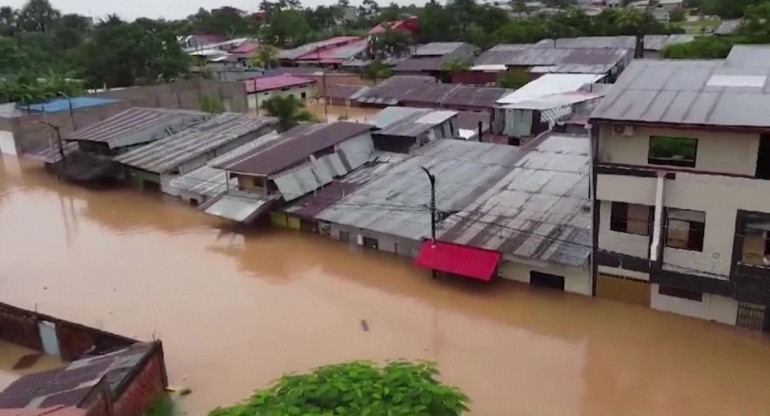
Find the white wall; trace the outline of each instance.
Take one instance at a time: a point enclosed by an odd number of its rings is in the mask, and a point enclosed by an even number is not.
[[[588,264],[584,267],[568,266],[543,262],[538,262],[522,259],[514,259],[507,256],[501,260],[498,269],[498,273],[500,277],[525,283],[530,283],[530,271],[534,271],[556,275],[564,276],[565,284],[565,291],[575,293],[591,296],[592,292],[592,280]]]
[[[649,148],[649,136],[685,137],[698,139],[695,169],[704,171],[745,175],[754,175],[755,173],[760,136],[756,134],[675,129],[666,129],[642,127],[635,127],[633,136],[618,135],[614,134],[611,126],[602,126],[600,130],[599,152],[598,157],[600,162],[648,166],[647,160]]]
[[[649,236],[617,232],[610,229],[611,211],[612,201],[600,201],[600,208],[599,241],[599,248],[614,252],[647,259],[649,248]]]
[[[752,179],[677,172],[675,180],[665,180],[663,205],[667,207],[703,211],[706,215],[703,250],[699,252],[668,248],[664,249],[664,265],[667,264],[700,270],[707,273],[720,275],[725,279],[729,274],[737,211],[739,209],[762,212],[770,212],[770,181]],[[604,201],[616,201],[654,205],[655,178],[642,178],[614,175],[597,175],[597,198]],[[607,221],[603,215],[600,226],[604,226]],[[610,249],[603,246],[600,240],[600,247]]]
[[[736,300],[722,296],[703,293],[701,302],[664,295],[659,294],[659,285],[653,283],[651,293],[651,307],[654,309],[718,322],[730,325],[735,325],[737,317],[738,303]]]
[[[295,88],[291,88],[287,90],[273,90],[259,93],[258,96],[260,108],[264,102],[275,96],[287,96],[291,95],[301,101],[316,97],[316,90],[315,86],[311,84],[311,85]],[[257,105],[257,93],[251,93],[247,95],[248,101],[248,108],[252,111],[256,111]],[[305,93],[306,97],[302,98],[302,93]]]
[[[13,132],[9,131],[4,131],[0,130],[0,154],[7,154],[15,156],[17,155],[17,151],[14,137]]]

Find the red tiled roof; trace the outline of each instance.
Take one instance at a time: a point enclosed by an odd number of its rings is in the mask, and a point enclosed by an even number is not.
[[[244,81],[247,93],[260,92],[290,87],[297,87],[314,83],[317,81],[287,74],[269,77],[263,77]]]
[[[422,246],[414,264],[418,267],[450,273],[485,281],[489,281],[493,276],[501,256],[499,252],[437,241],[436,242],[426,241]]]

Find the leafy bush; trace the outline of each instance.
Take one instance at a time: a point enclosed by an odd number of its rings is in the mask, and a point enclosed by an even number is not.
[[[662,54],[665,59],[722,59],[726,57],[736,40],[726,37],[706,36],[704,37],[696,37],[693,41],[686,43],[668,45],[663,49]]]
[[[509,71],[501,74],[498,79],[497,84],[500,88],[516,89],[520,88],[528,83],[532,80],[532,77],[526,73],[517,71]]]
[[[441,384],[435,378],[438,374],[435,364],[426,362],[414,363],[400,361],[388,363],[383,368],[365,360],[321,367],[307,374],[285,375],[267,389],[256,391],[248,401],[232,407],[216,409],[209,416],[301,415],[306,416],[339,415],[362,416],[421,416],[455,416],[463,414],[467,409],[468,397],[458,389]]]

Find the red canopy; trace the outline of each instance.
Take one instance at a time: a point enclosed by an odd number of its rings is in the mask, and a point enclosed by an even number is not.
[[[426,241],[422,246],[414,264],[418,267],[430,269],[464,276],[485,281],[490,281],[501,258],[499,252],[443,242],[436,242]]]

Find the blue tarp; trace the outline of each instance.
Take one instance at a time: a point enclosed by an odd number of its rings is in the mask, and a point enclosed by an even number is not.
[[[90,107],[106,105],[118,102],[121,100],[109,98],[81,97],[76,97],[68,99],[63,98],[50,101],[46,103],[34,104],[28,107],[30,112],[38,112],[53,113],[65,111],[69,111],[71,101],[71,106],[73,110]],[[26,110],[28,106],[21,106],[22,109]]]

